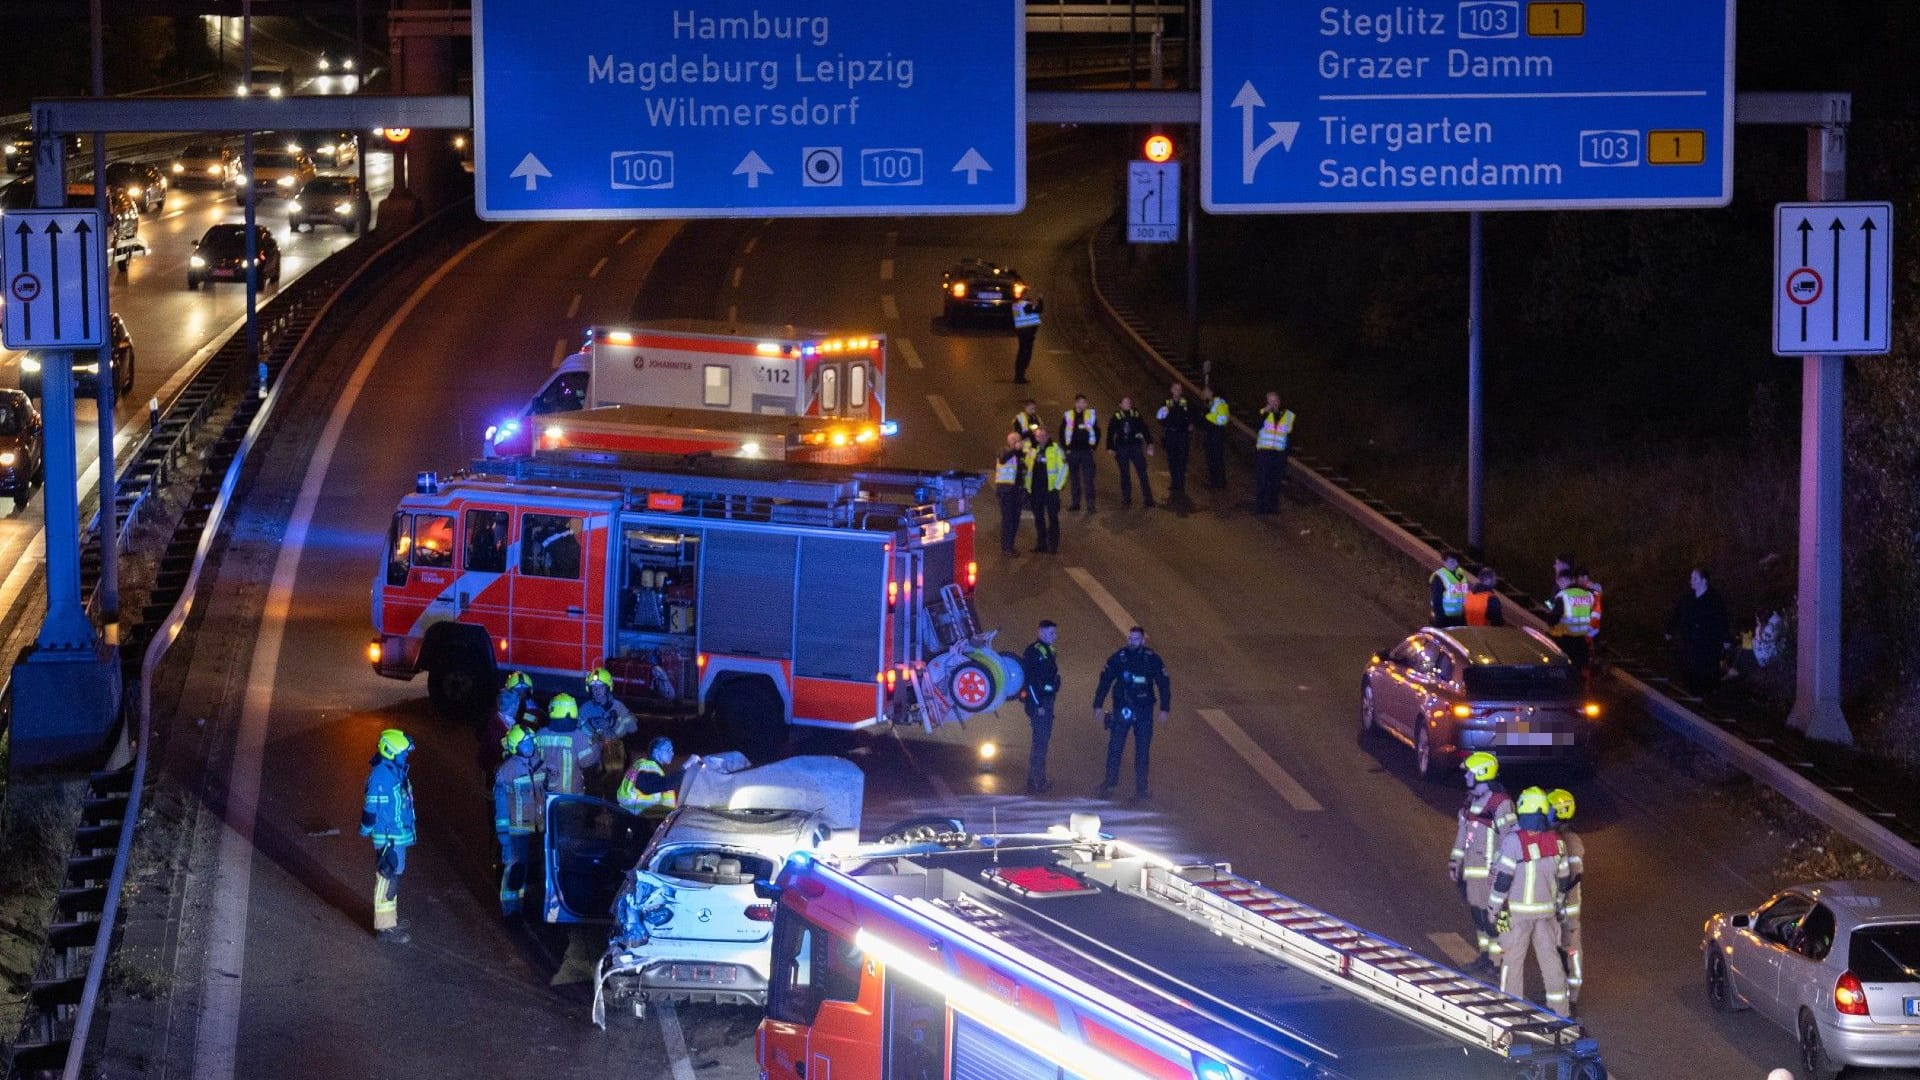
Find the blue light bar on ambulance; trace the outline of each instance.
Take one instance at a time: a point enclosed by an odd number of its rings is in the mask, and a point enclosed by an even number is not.
[[[899,424],[897,420],[885,420],[879,425],[880,433],[883,437],[891,437],[897,435],[900,429]]]
[[[439,486],[437,473],[430,471],[421,471],[416,474],[416,494],[436,494]]]

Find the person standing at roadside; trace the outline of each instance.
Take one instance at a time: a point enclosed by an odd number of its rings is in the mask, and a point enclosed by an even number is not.
[[[1012,422],[1012,431],[1030,444],[1032,430],[1042,425],[1042,420],[1038,413],[1036,400],[1030,398],[1024,404],[1022,411],[1016,414]]]
[[[1184,494],[1192,429],[1197,411],[1191,401],[1185,397],[1183,384],[1176,382],[1170,386],[1170,396],[1156,414],[1161,426],[1161,441],[1165,448],[1170,477],[1169,482],[1169,498]]]
[[[1129,629],[1125,645],[1108,659],[1099,681],[1093,703],[1093,716],[1107,727],[1109,735],[1104,778],[1094,797],[1109,799],[1118,783],[1120,767],[1129,733],[1134,738],[1135,801],[1151,799],[1149,783],[1150,755],[1157,706],[1159,723],[1168,721],[1171,698],[1170,680],[1161,657],[1146,645],[1146,633],[1140,625]],[[1113,694],[1113,712],[1102,712],[1110,689]]]
[[[1015,544],[1023,507],[1023,485],[1025,477],[1025,445],[1022,434],[1010,431],[1006,437],[1005,446],[997,458],[994,474],[994,484],[999,503],[1001,522],[1001,554],[1009,556],[1016,554]]]
[[[1464,624],[1471,626],[1505,626],[1501,597],[1497,592],[1497,576],[1491,568],[1481,567],[1477,580],[1472,583],[1464,605]]]
[[[1703,696],[1719,684],[1722,674],[1722,664],[1733,643],[1730,622],[1726,606],[1719,592],[1712,587],[1708,569],[1696,565],[1690,573],[1689,590],[1677,603],[1669,620],[1666,635],[1669,641],[1677,641],[1680,647],[1683,685],[1692,693]]]
[[[1569,875],[1559,911],[1561,938],[1560,950],[1567,974],[1569,1011],[1577,1007],[1584,980],[1584,966],[1581,927],[1581,901],[1584,872],[1584,844],[1571,825],[1576,809],[1576,800],[1567,789],[1555,789],[1547,793],[1551,821],[1560,838]]]
[[[1216,394],[1211,386],[1203,387],[1201,398],[1207,405],[1201,426],[1204,456],[1208,477],[1208,487],[1213,490],[1225,489],[1227,482],[1225,459],[1227,430],[1231,423],[1230,409],[1224,398]]]
[[[1557,591],[1546,606],[1550,635],[1584,678],[1587,672],[1589,660],[1589,643],[1588,630],[1591,614],[1592,598],[1590,593],[1576,584],[1571,569],[1559,572],[1556,578]]]
[[[1012,306],[1012,322],[1017,340],[1017,347],[1013,381],[1017,384],[1027,384],[1026,373],[1030,364],[1037,332],[1041,324],[1041,305],[1038,300],[1018,300]]]
[[[1056,648],[1057,626],[1052,620],[1041,620],[1038,625],[1036,640],[1027,646],[1021,658],[1025,682],[1022,701],[1031,728],[1031,739],[1026,790],[1027,795],[1043,794],[1052,788],[1047,773],[1047,758],[1055,712],[1055,701],[1060,685],[1060,678]]]
[[[1032,442],[1024,454],[1027,482],[1026,498],[1033,514],[1037,534],[1034,552],[1058,554],[1059,533],[1060,491],[1067,483],[1069,469],[1064,455],[1058,445],[1052,442],[1044,428],[1036,427],[1031,432]]]
[[[398,728],[381,731],[365,788],[363,812],[359,828],[360,835],[371,839],[376,857],[376,878],[373,907],[373,928],[380,941],[404,945],[411,939],[399,922],[397,907],[400,880],[405,870],[406,852],[417,840],[416,813],[409,772],[414,741]]]
[[[1461,570],[1458,555],[1448,551],[1443,557],[1443,565],[1430,575],[1429,581],[1431,625],[1442,628],[1463,625],[1466,602],[1469,592],[1467,575]]]
[[[1124,396],[1109,422],[1107,434],[1107,446],[1114,453],[1120,477],[1122,508],[1132,508],[1132,495],[1130,470],[1138,475],[1145,508],[1155,507],[1145,460],[1153,451],[1151,435],[1142,415],[1135,407],[1131,396]]]
[[[1083,496],[1087,513],[1095,513],[1095,454],[1100,435],[1096,410],[1089,406],[1085,394],[1075,396],[1073,408],[1063,413],[1062,427],[1070,490],[1069,512],[1081,510]]]
[[[1259,426],[1256,432],[1256,514],[1272,514],[1278,512],[1280,495],[1286,472],[1290,438],[1295,422],[1295,415],[1292,410],[1282,408],[1277,392],[1269,391],[1266,395],[1265,404],[1259,415]]]

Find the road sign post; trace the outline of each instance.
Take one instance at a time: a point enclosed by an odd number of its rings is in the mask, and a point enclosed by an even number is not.
[[[1136,160],[1129,164],[1128,241],[1134,243],[1174,243],[1180,240],[1180,162]]]
[[[1202,0],[1202,205],[1213,213],[1715,206],[1731,200],[1733,104],[1733,0],[1623,0],[1607,4],[1498,0],[1369,8],[1248,0]]]
[[[1892,207],[1886,202],[1834,202],[1826,203],[1784,203],[1776,205],[1774,242],[1773,351],[1782,356],[1884,354],[1890,350]]]
[[[774,0],[737,11],[602,0],[475,0],[473,21],[478,213],[491,220],[737,216],[840,216],[1019,212],[1025,201],[1025,7],[1019,0],[996,0],[959,7],[919,4],[876,5],[867,0]]]

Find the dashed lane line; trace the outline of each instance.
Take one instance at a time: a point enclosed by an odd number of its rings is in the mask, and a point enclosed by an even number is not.
[[[895,338],[895,343],[909,368],[918,370],[923,368],[923,364],[916,347],[910,339],[902,338]]]
[[[695,1075],[675,1005],[669,1000],[664,1000],[657,1006],[657,1013],[673,1080],[695,1080]]]
[[[570,320],[576,318],[583,299],[581,294],[577,293],[573,295],[568,307],[565,317]]]
[[[759,236],[755,235],[747,241],[742,250],[743,255],[751,254],[757,246]]]
[[[736,266],[732,268],[731,281],[730,283],[732,288],[739,289],[743,275],[743,267]]]
[[[880,276],[881,280],[891,281],[894,277],[895,263],[892,258],[886,258],[881,260],[880,265]]]
[[[927,399],[931,407],[942,424],[949,432],[958,433],[964,430],[963,425],[944,397],[939,394],[928,394]]]
[[[629,242],[637,233],[637,227],[630,227],[616,241],[616,246],[622,246]]]
[[[894,296],[890,294],[881,296],[881,303],[883,315],[887,320],[898,320],[899,312]]]
[[[419,285],[385,324],[359,362],[335,405],[316,445],[276,559],[252,658],[226,783],[227,801],[213,882],[202,1008],[195,1032],[194,1075],[212,1080],[230,1080],[234,1076],[243,992],[254,833],[268,723],[279,662],[302,554],[324,483],[350,413],[395,334],[435,287],[494,233],[488,233],[459,250]]]
[[[589,272],[588,277],[591,279],[596,279],[609,262],[609,258],[603,256],[597,261]]]
[[[1215,708],[1198,709],[1199,716],[1237,753],[1297,812],[1320,812],[1325,808],[1223,710]]]

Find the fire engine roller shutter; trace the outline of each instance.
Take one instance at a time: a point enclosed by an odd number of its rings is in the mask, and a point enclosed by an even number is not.
[[[1012,1040],[991,1030],[965,1014],[956,1011],[951,1071],[952,1080],[1058,1080],[1062,1071],[1052,1063],[1025,1049]]]
[[[796,536],[715,528],[706,532],[700,600],[700,647],[704,652],[783,659],[790,658],[795,591]]]
[[[879,590],[884,588],[886,551],[878,542],[811,536],[802,538],[798,593],[800,617],[795,636],[794,675],[868,681],[880,666],[884,613]]]
[[[924,594],[930,598],[937,598],[943,588],[955,582],[955,544],[951,539],[925,546],[923,560]]]

